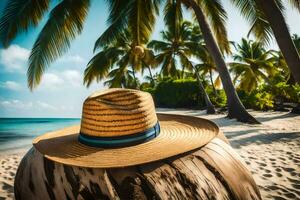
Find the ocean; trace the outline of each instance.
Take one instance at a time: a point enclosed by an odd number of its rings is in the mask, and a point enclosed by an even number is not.
[[[63,128],[69,126],[75,125],[80,123],[80,118],[0,118],[0,151],[10,150],[14,150],[30,146],[34,138],[42,134]]]

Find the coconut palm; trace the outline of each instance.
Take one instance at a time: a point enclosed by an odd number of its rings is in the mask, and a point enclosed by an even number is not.
[[[144,76],[144,79],[149,82],[151,87],[154,87],[156,83],[155,80],[155,78],[152,72],[152,68],[158,67],[157,66],[153,64],[151,65],[143,65],[141,73],[142,73],[142,76],[146,70],[147,72],[148,70],[148,75]],[[155,62],[154,58],[153,57],[153,62]]]
[[[134,42],[132,39],[132,34],[130,30],[126,30],[114,41],[108,46],[104,48],[93,57],[88,64],[85,70],[84,75],[84,83],[87,87],[94,81],[100,81],[108,77],[110,80],[106,83],[111,87],[125,87],[127,85],[131,88],[138,88],[138,82],[136,76],[136,72],[147,67],[152,64],[152,62],[154,59],[154,55],[152,51],[148,49],[144,48],[140,46],[135,46]],[[131,84],[124,84],[128,82],[127,81]]]
[[[29,66],[27,74],[28,80],[28,86],[31,90],[38,86],[41,81],[42,75],[52,62],[65,53],[69,49],[71,42],[83,30],[83,24],[88,12],[90,4],[90,0],[63,0],[58,2],[50,12],[48,20],[40,32],[33,46],[29,59]],[[133,46],[137,46],[136,51],[138,55],[141,49],[139,45],[147,43],[151,32],[155,22],[155,15],[158,11],[157,0],[141,1],[138,0],[126,2],[125,1],[109,0],[107,2],[110,9],[110,13],[108,21],[112,24],[97,41],[94,49],[97,50],[112,42],[110,35],[119,35],[128,26],[135,29],[132,33],[135,40]],[[39,24],[48,10],[50,5],[50,0],[34,0],[26,1],[8,0],[2,16],[0,20],[0,41],[6,48],[18,34],[27,30],[33,25],[35,27]],[[114,18],[117,12],[121,16],[123,16],[122,9],[132,7],[131,12],[126,13],[128,17],[122,17]]]
[[[193,0],[184,0],[180,1],[170,0],[166,0],[167,3],[176,3],[174,13],[177,13],[181,11],[181,3],[182,3],[193,10],[197,18],[202,32],[204,37],[205,42],[210,53],[211,54],[216,65],[221,78],[224,89],[227,96],[228,104],[228,117],[237,119],[240,121],[254,123],[258,123],[246,110],[242,104],[236,92],[230,76],[229,72],[227,68],[220,49],[224,52],[229,52],[229,46],[226,35],[226,31],[224,23],[225,17],[226,19],[226,14],[222,6],[218,1],[204,0],[197,2]],[[110,23],[110,27],[114,26],[119,29],[123,23],[120,23],[129,16],[131,15],[126,13],[132,13],[135,8],[130,6],[123,6],[121,10],[111,17],[115,19],[113,23]],[[106,41],[112,40],[119,35],[115,34],[107,34]],[[214,35],[218,41],[219,47],[214,38]],[[210,27],[208,23],[208,19],[209,19],[212,29]],[[131,1],[127,1],[129,5]],[[175,20],[172,24],[176,24]],[[215,30],[213,35],[212,30]],[[121,25],[117,25],[119,22]],[[156,2],[160,2],[159,0]],[[203,13],[202,8],[204,11]]]
[[[223,87],[227,97],[228,113],[228,118],[235,118],[240,121],[244,122],[253,123],[259,123],[255,118],[248,113],[243,105],[240,100],[237,94],[230,76],[228,69],[224,60],[222,52],[229,52],[229,46],[225,27],[226,13],[219,1],[203,0],[180,0],[183,4],[193,11],[199,24],[207,48],[215,63],[222,82]],[[215,39],[217,39],[218,45]]]
[[[108,78],[109,79],[104,82],[104,85],[108,86],[110,88],[130,88],[135,89],[138,80],[135,80],[135,79],[132,74],[133,74],[132,71],[125,67],[124,68],[116,67],[109,72],[106,78],[106,79]]]
[[[204,97],[207,107],[207,113],[213,114],[215,111],[214,107],[209,98],[205,90],[198,72],[190,60],[191,55],[192,56],[195,49],[198,48],[197,51],[199,51],[199,43],[189,40],[191,39],[192,24],[186,21],[182,21],[180,25],[179,23],[175,29],[174,26],[169,26],[169,29],[161,32],[162,37],[163,41],[156,40],[152,40],[148,45],[148,47],[154,49],[158,53],[155,59],[158,65],[161,65],[161,74],[165,76],[171,76],[179,78],[183,78],[186,73],[184,72],[193,72],[196,76],[199,88]],[[178,65],[178,61],[179,59],[181,71],[179,70]],[[167,10],[169,5],[167,4],[165,10]]]
[[[193,52],[192,53],[190,46],[195,45],[189,39],[191,29],[191,23],[186,21],[181,24],[179,29],[176,34],[172,30],[161,31],[162,41],[158,40],[153,40],[149,42],[148,47],[152,49],[158,53],[155,59],[158,65],[161,65],[161,73],[166,76],[171,76],[179,78],[183,78],[183,73],[178,72],[178,59],[180,62],[180,68],[184,73],[184,70],[192,70],[192,64],[189,59]]]
[[[207,49],[200,29],[199,26],[193,26],[191,35],[190,36],[190,40],[196,43],[201,45],[200,51],[197,45],[195,50],[193,50],[193,56],[197,58],[202,62],[196,65],[195,64],[195,68],[203,75],[201,76],[206,76],[208,75],[215,95],[217,96],[217,92],[215,88],[215,84],[219,88],[221,83],[220,80],[220,76],[218,75],[214,82],[213,79],[213,73],[218,71],[217,70],[215,64]]]
[[[28,85],[31,90],[40,83],[42,75],[51,62],[64,54],[70,46],[71,41],[82,31],[84,21],[87,15],[90,4],[90,0],[76,0],[76,4],[74,0],[63,0],[58,3],[51,11],[48,19],[38,36],[33,46],[29,59],[29,66],[27,74],[28,76]],[[6,48],[10,43],[20,32],[26,31],[31,26],[37,26],[49,8],[50,0],[41,0],[23,1],[9,0],[5,8],[2,16],[0,20],[0,36],[1,42]]]
[[[273,51],[273,55],[275,60],[275,64],[274,64],[277,68],[281,76],[291,84],[295,84],[295,80],[294,79],[292,75],[291,77],[291,74],[286,62],[281,52],[282,51]],[[298,35],[294,34],[292,37],[294,43],[298,51],[299,53],[300,51],[300,38]]]
[[[252,32],[256,35],[258,39],[268,41],[270,40],[270,36],[274,35],[275,38],[285,60],[296,82],[300,83],[300,57],[297,51],[289,32],[288,27],[286,23],[285,18],[283,13],[284,7],[281,0],[269,0],[265,1],[259,0],[232,0],[233,3],[239,8],[241,12],[251,24],[251,28],[250,32]],[[300,0],[290,0],[289,3],[300,11]]]
[[[89,7],[89,0],[62,0],[51,12],[50,16],[44,27],[40,33],[33,47],[29,61],[28,78],[28,86],[32,89],[40,83],[42,75],[51,62],[63,54],[69,47],[72,40],[81,32],[83,23]],[[240,121],[257,123],[257,122],[245,109],[238,97],[234,87],[220,49],[224,52],[229,52],[229,48],[224,21],[227,15],[219,1],[203,0],[183,0],[179,1],[173,0],[165,0],[167,3],[172,2],[176,2],[177,7],[176,11],[180,11],[182,3],[194,11],[204,37],[205,43],[217,66],[228,101],[228,117],[237,119]],[[94,50],[104,48],[110,44],[127,28],[134,30],[133,35],[136,41],[135,46],[139,46],[146,43],[151,33],[155,23],[155,16],[159,10],[159,4],[162,0],[131,0],[127,1],[117,0],[109,0],[108,3],[110,12],[108,21],[109,27],[97,41]],[[30,25],[37,25],[49,7],[49,0],[33,0],[26,3],[14,0],[9,0],[6,7],[3,15],[0,21],[0,37],[3,44],[7,46],[18,33],[28,29]],[[215,42],[216,37],[219,45]]]
[[[230,62],[230,70],[234,75],[234,83],[238,83],[238,87],[248,92],[250,92],[257,88],[259,84],[263,81],[268,83],[269,78],[272,78],[275,74],[277,70],[274,66],[275,60],[272,54],[272,51],[267,51],[263,48],[261,43],[250,41],[252,40],[247,40],[243,38],[240,44],[233,43],[235,48],[236,52],[233,56],[234,62]]]
[[[201,74],[203,76],[208,76],[210,83],[214,93],[217,97],[218,94],[217,93],[216,87],[219,88],[220,88],[221,82],[220,77],[218,74],[214,81],[213,76],[214,72],[216,72],[216,68],[214,63],[211,59],[210,56],[205,56],[207,57],[202,58],[200,63],[196,65],[195,66]]]

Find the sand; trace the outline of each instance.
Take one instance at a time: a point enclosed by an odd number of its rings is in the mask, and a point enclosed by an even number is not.
[[[238,122],[232,119],[227,119],[224,114],[206,115],[204,111],[190,110],[157,109],[161,112],[183,114],[203,117],[213,121],[218,124],[229,140],[232,146],[246,162],[248,168],[252,173],[254,178],[260,189],[263,199],[300,199],[300,116],[284,112],[264,112],[250,111],[262,124],[260,125],[251,125]],[[23,149],[12,152],[0,152],[0,199],[13,199],[13,181],[18,164],[27,149]]]

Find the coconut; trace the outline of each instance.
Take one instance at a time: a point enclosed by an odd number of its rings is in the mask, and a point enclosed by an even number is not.
[[[135,46],[134,49],[134,54],[140,57],[143,57],[145,52],[144,53],[144,48],[141,46]]]

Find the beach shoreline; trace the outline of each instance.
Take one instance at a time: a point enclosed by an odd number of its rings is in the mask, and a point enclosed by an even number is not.
[[[244,124],[232,119],[225,118],[225,114],[206,115],[204,111],[179,109],[157,109],[158,112],[174,114],[182,114],[202,117],[213,121],[221,128],[233,147],[243,159],[247,165],[260,189],[263,199],[300,199],[300,116],[284,112],[266,112],[250,111],[262,124],[258,125]],[[29,149],[30,145],[23,148],[4,150],[0,151],[0,199],[13,199],[13,183],[15,174],[18,166],[21,159]]]

